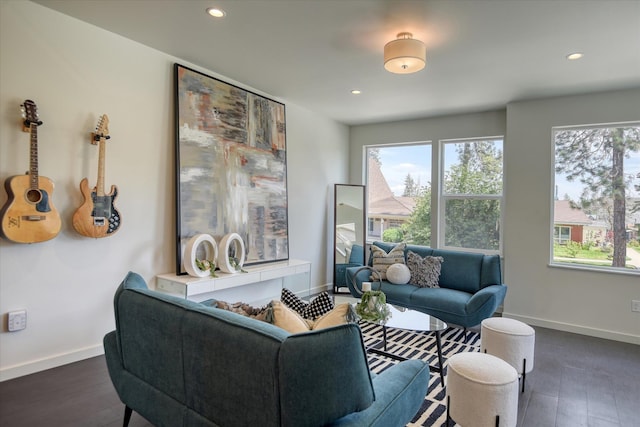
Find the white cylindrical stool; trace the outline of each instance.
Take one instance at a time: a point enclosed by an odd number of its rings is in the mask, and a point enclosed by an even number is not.
[[[515,368],[518,374],[522,376],[522,392],[524,392],[526,374],[532,371],[534,366],[535,330],[530,326],[524,323],[514,319],[499,317],[491,317],[483,320],[481,324],[481,352],[487,353],[496,356],[505,361]]]
[[[518,374],[512,366],[497,357],[483,353],[470,352],[456,354],[448,359],[446,392],[447,396],[447,425],[453,420],[462,427],[487,427],[500,426],[515,427],[517,422],[518,402]]]

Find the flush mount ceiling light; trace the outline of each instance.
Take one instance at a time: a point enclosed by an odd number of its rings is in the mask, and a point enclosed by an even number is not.
[[[567,59],[570,60],[576,60],[581,58],[584,56],[583,53],[579,52],[575,52],[567,55],[566,56]]]
[[[218,8],[210,7],[211,8],[207,8],[206,11],[209,15],[215,18],[221,18],[225,16],[226,14],[227,13],[223,10]]]
[[[408,32],[402,32],[397,34],[397,39],[388,43],[384,47],[384,66],[386,70],[393,73],[402,74],[414,73],[423,69],[426,63],[426,46],[422,41],[412,38],[412,34]]]

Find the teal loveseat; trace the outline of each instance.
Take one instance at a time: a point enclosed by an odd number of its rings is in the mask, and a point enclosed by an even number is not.
[[[480,324],[483,319],[491,317],[505,299],[507,288],[502,282],[500,257],[495,255],[435,249],[425,246],[407,245],[404,252],[406,263],[407,252],[411,251],[421,256],[438,256],[443,258],[439,280],[439,288],[429,288],[419,287],[413,284],[393,284],[385,280],[381,281],[381,289],[385,294],[388,303],[420,311],[438,318],[448,323],[460,326],[465,329]],[[371,271],[355,267],[347,268],[349,290],[354,297],[359,297],[362,293],[362,281],[370,281]],[[388,252],[396,245],[392,243],[372,242],[377,246]],[[372,286],[377,290],[377,282]],[[368,264],[371,266],[371,256]]]
[[[219,309],[149,290],[143,278],[130,272],[116,291],[114,301],[116,329],[104,337],[105,356],[111,380],[125,408],[125,427],[133,409],[157,427],[202,426],[287,426],[294,427],[317,426],[403,426],[412,419],[424,400],[429,380],[429,368],[423,361],[411,360],[397,364],[377,376],[370,373],[360,328],[354,323],[293,335],[271,324]]]

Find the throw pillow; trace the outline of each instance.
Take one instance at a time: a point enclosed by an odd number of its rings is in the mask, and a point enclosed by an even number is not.
[[[406,247],[406,243],[400,243],[395,246],[387,253],[385,250],[374,245],[371,245],[372,264],[373,268],[381,274],[381,280],[387,280],[386,272],[391,265],[398,263],[405,264],[404,251]],[[377,280],[376,276],[372,275],[370,280]]]
[[[254,307],[242,302],[237,302],[230,305],[228,302],[211,299],[201,302],[201,304],[232,312],[248,317],[256,318],[259,320],[263,320],[268,306],[258,307]]]
[[[290,290],[284,287],[281,292],[281,296],[280,300],[286,305],[290,308],[294,310],[301,315],[308,303],[302,300]]]
[[[353,311],[351,304],[347,303],[341,304],[325,314],[315,321],[308,319],[304,319],[296,312],[278,300],[273,300],[268,306],[267,311],[268,313],[264,320],[293,334],[322,329],[355,321],[356,317]]]
[[[408,283],[411,277],[411,273],[408,267],[404,264],[397,263],[392,265],[388,268],[386,273],[388,281],[393,284],[404,284]]]
[[[322,329],[347,323],[354,321],[356,317],[352,305],[348,303],[339,304],[339,305],[316,320],[311,329],[315,330]]]
[[[423,258],[419,255],[411,251],[409,251],[407,255],[407,265],[411,274],[410,282],[420,287],[427,287],[434,288],[439,287],[438,283],[441,270],[441,264],[445,260],[441,257],[427,256]]]
[[[330,296],[327,292],[323,292],[320,294],[309,303],[302,300],[291,291],[286,288],[283,288],[281,294],[281,301],[290,308],[294,310],[304,318],[307,319],[314,320],[333,309],[334,305]]]
[[[309,330],[309,326],[305,320],[296,312],[284,304],[280,301],[275,300],[270,303],[269,311],[270,309],[272,313],[270,317],[271,323],[293,334],[297,333],[306,332]]]

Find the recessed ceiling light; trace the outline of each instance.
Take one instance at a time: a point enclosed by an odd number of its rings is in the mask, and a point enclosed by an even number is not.
[[[351,94],[357,95],[361,94],[361,91],[356,89],[352,89],[354,90],[351,90]]]
[[[575,52],[567,55],[566,58],[569,60],[576,60],[581,58],[584,56],[583,53],[579,52]]]
[[[220,9],[212,7],[207,9],[206,8],[207,13],[213,17],[217,18],[221,18],[225,16],[226,14],[226,12],[221,9]]]

